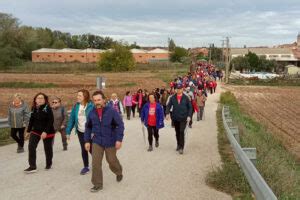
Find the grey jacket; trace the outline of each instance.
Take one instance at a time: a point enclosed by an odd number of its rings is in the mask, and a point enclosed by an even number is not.
[[[66,128],[68,114],[68,110],[65,107],[61,106],[55,109],[52,108],[52,110],[54,118],[54,125],[53,123],[55,131],[59,131],[61,130],[61,126],[64,125]]]
[[[9,105],[8,114],[8,123],[11,128],[22,128],[27,126],[29,122],[30,114],[30,112],[27,104],[23,101],[21,107],[16,107],[12,104]]]

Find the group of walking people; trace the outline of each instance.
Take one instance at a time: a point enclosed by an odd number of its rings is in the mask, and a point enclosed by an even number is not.
[[[106,98],[102,91],[96,91],[91,96],[88,90],[82,89],[77,92],[77,101],[72,107],[70,114],[66,108],[62,105],[62,100],[58,97],[53,97],[50,99],[45,93],[39,93],[35,95],[32,101],[31,108],[27,105],[20,94],[15,94],[8,110],[8,121],[11,128],[11,136],[18,143],[17,152],[20,153],[24,152],[24,138],[29,137],[28,152],[28,159],[29,167],[23,171],[27,173],[33,173],[37,171],[36,156],[36,149],[41,139],[43,141],[46,163],[45,170],[52,169],[53,149],[54,141],[56,132],[61,134],[63,150],[67,151],[71,133],[73,132],[77,135],[81,150],[81,154],[83,166],[79,174],[84,175],[90,172],[89,154],[91,154],[92,160],[92,185],[91,192],[97,192],[103,188],[103,183],[102,162],[104,154],[111,170],[116,176],[116,181],[120,182],[123,178],[122,167],[117,157],[117,151],[121,148],[124,135],[124,129],[123,115],[126,113],[127,120],[134,116],[137,110],[141,123],[147,128],[148,134],[149,152],[153,151],[153,142],[156,148],[160,146],[159,139],[159,130],[164,128],[164,119],[172,121],[172,127],[175,128],[177,144],[176,150],[179,154],[183,154],[185,143],[185,131],[188,125],[192,129],[192,124],[193,114],[197,111],[197,122],[203,119],[204,108],[207,97],[207,81],[212,79],[213,66],[203,65],[199,65],[195,71],[189,72],[186,76],[178,77],[171,82],[169,90],[164,87],[154,89],[150,92],[140,89],[131,95],[130,91],[126,91],[123,101],[119,99],[117,94],[113,93],[110,99]],[[25,135],[26,126],[27,130]]]

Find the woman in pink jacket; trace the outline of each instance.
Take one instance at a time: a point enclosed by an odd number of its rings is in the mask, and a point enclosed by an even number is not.
[[[132,97],[130,91],[128,91],[127,90],[126,95],[124,98],[123,103],[124,107],[126,107],[127,120],[131,120],[130,119],[132,104]]]

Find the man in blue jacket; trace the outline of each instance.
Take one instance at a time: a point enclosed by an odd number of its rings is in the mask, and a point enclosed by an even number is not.
[[[170,118],[170,110],[173,106],[173,111],[171,116],[174,123],[176,135],[177,145],[177,149],[175,150],[179,152],[179,154],[183,154],[184,144],[185,146],[184,131],[185,130],[187,123],[191,122],[192,112],[192,105],[190,100],[187,95],[186,96],[183,92],[183,85],[178,83],[177,88],[177,94],[176,94],[171,97],[166,110],[166,119],[169,120]]]
[[[94,186],[91,190],[91,192],[96,192],[103,189],[103,183],[102,162],[103,156],[105,151],[106,159],[112,172],[116,174],[116,179],[119,183],[123,178],[122,171],[122,167],[116,155],[117,150],[121,149],[124,132],[124,124],[118,112],[109,106],[105,106],[105,97],[102,91],[96,91],[93,95],[93,101],[95,105],[94,109],[89,113],[86,124],[85,139],[85,147],[88,152],[91,147],[90,141],[92,138],[92,183]]]

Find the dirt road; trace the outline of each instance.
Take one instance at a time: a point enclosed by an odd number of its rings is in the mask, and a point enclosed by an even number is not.
[[[175,150],[176,146],[175,133],[174,129],[170,128],[170,121],[166,122],[167,127],[160,131],[160,148],[155,148],[153,152],[148,153],[143,138],[140,121],[136,118],[125,122],[126,129],[123,148],[117,153],[124,170],[124,180],[120,183],[116,182],[114,174],[111,173],[105,160],[103,169],[104,175],[104,190],[94,194],[88,191],[92,186],[90,180],[91,174],[83,176],[79,174],[82,164],[79,142],[76,136],[72,135],[68,151],[63,153],[62,149],[61,140],[59,135],[56,136],[54,147],[54,153],[53,168],[49,171],[44,171],[45,163],[45,157],[42,149],[43,147],[42,143],[39,144],[37,158],[38,172],[30,175],[24,174],[23,170],[28,167],[27,160],[28,158],[27,151],[23,154],[16,154],[16,144],[5,146],[0,148],[0,183],[1,199],[20,199],[24,200],[29,199],[62,199],[66,200],[71,199],[103,199],[115,200],[114,199],[130,200],[134,199],[143,200],[150,199],[161,200],[177,199],[196,200],[209,199],[213,200],[224,199],[231,199],[231,197],[225,194],[208,187],[205,183],[205,177],[207,173],[212,167],[220,165],[220,158],[217,148],[217,137],[216,116],[217,102],[219,99],[219,93],[209,96],[205,113],[205,120],[200,122],[194,122],[193,128],[189,132],[184,155],[179,155]]]

